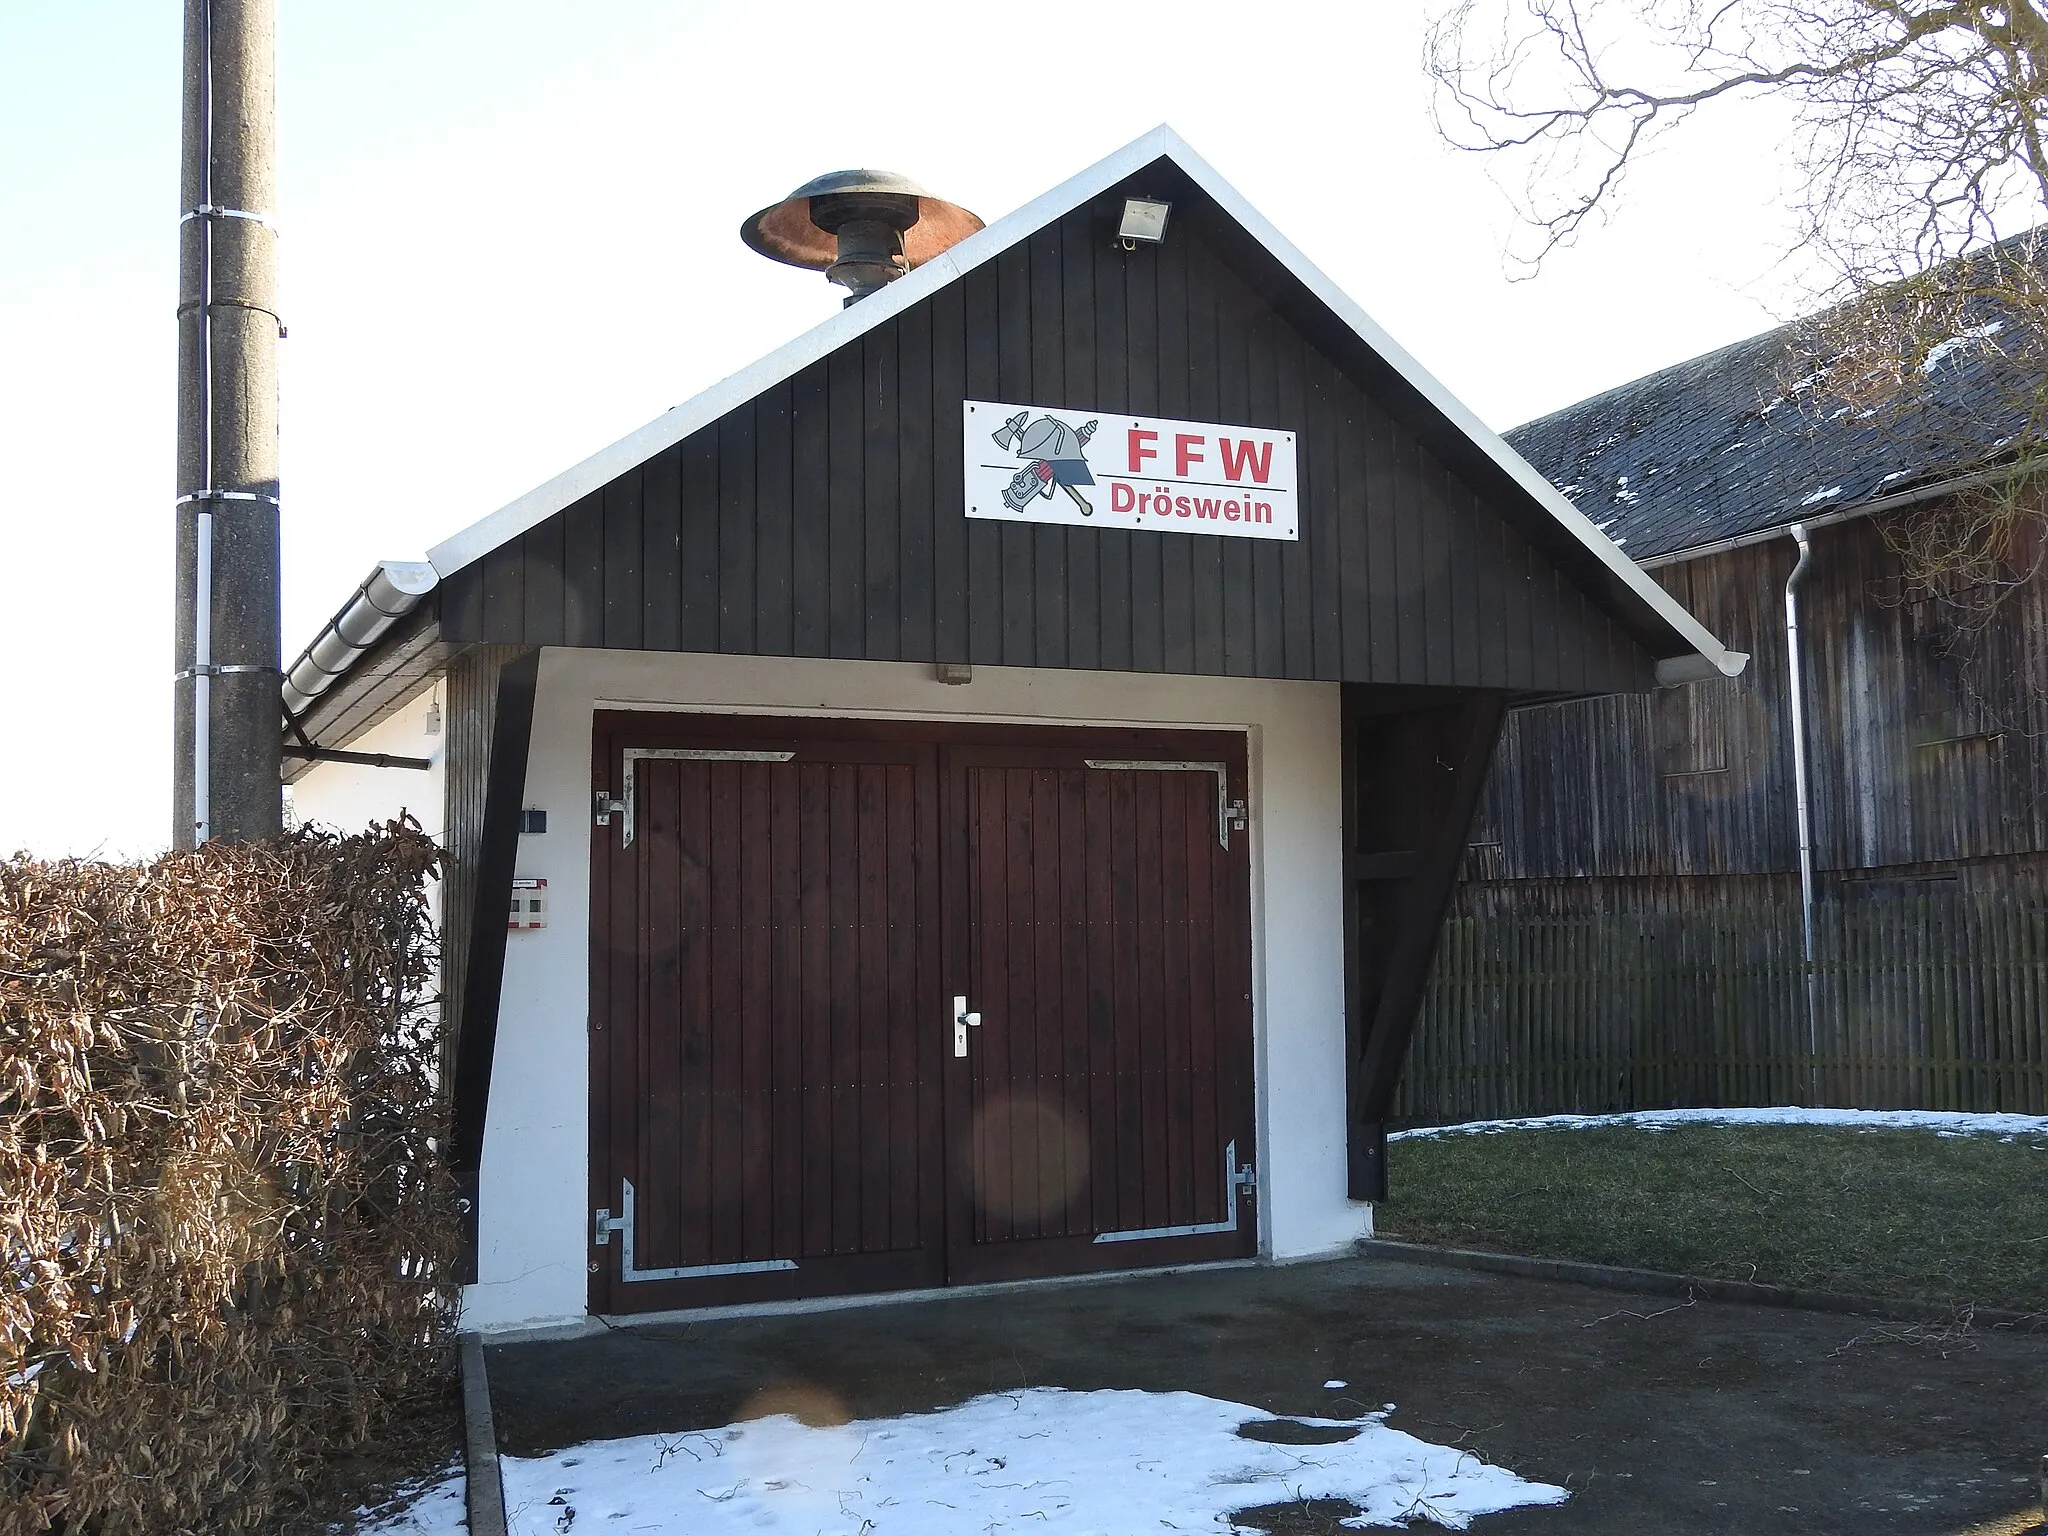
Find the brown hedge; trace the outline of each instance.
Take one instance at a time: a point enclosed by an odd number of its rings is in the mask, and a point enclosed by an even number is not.
[[[436,1154],[443,1123],[432,1000],[434,953],[424,889],[438,852],[409,821],[350,838],[311,830],[252,847],[211,846],[142,866],[18,857],[0,863],[0,1534],[254,1531],[323,1455],[358,1443],[415,1400],[446,1388],[454,1322],[454,1193]]]

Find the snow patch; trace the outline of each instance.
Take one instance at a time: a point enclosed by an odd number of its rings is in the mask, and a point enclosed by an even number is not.
[[[1330,1390],[1342,1389],[1348,1387],[1348,1381],[1340,1379],[1331,1379],[1324,1382],[1324,1388]]]
[[[1931,375],[1948,356],[1972,341],[1988,339],[2004,329],[2004,322],[1996,320],[1979,326],[1969,328],[1938,343],[1930,349],[1919,368],[1923,375]]]
[[[372,1511],[366,1508],[357,1510],[359,1536],[464,1536],[468,1529],[466,1481],[458,1464],[422,1490],[400,1496],[408,1501],[398,1510]]]
[[[1389,1141],[1529,1129],[1576,1129],[1609,1126],[1625,1126],[1657,1131],[1688,1124],[1825,1126],[1862,1130],[1895,1129],[1924,1130],[1947,1136],[1996,1135],[2005,1140],[2048,1135],[2048,1116],[1908,1110],[1870,1110],[1788,1107],[1656,1110],[1604,1115],[1557,1115],[1413,1129],[1390,1133]]]
[[[1836,485],[1816,490],[1808,495],[1801,501],[1800,506],[1810,506],[1841,496],[1844,486]]]
[[[1230,1532],[1232,1511],[1317,1497],[1350,1501],[1363,1512],[1341,1523],[1352,1529],[1427,1520],[1461,1531],[1477,1516],[1516,1507],[1563,1503],[1566,1489],[1524,1480],[1457,1448],[1433,1444],[1385,1426],[1379,1413],[1355,1419],[1282,1419],[1252,1407],[1188,1393],[1040,1388],[985,1396],[936,1412],[813,1428],[783,1414],[707,1431],[598,1441],[532,1459],[502,1457],[509,1526],[515,1536],[659,1530],[717,1536],[778,1532],[799,1536],[949,1536],[1021,1532],[1103,1536],[1152,1531]],[[459,1493],[450,1507],[440,1488],[401,1518],[412,1523],[365,1525],[365,1536],[453,1536],[461,1530]],[[1275,1422],[1341,1433],[1332,1444],[1287,1444],[1240,1436],[1239,1429]]]

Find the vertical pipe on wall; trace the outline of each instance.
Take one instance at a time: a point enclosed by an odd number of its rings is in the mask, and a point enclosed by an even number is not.
[[[1793,524],[1790,531],[1800,554],[1787,580],[1784,593],[1791,745],[1794,771],[1795,807],[1801,897],[1802,951],[1808,1066],[1808,1101],[1818,1098],[1818,1029],[1813,842],[1802,653],[1801,649],[1799,591],[1811,568],[1812,552],[1808,532],[1804,524]]]

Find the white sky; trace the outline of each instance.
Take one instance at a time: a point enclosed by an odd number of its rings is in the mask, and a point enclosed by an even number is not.
[[[839,301],[819,277],[760,261],[737,241],[739,220],[817,173],[858,164],[898,170],[992,220],[1166,120],[1445,383],[1499,428],[1789,318],[1776,125],[1759,114],[1694,125],[1633,179],[1619,218],[1528,282],[1510,282],[1502,257],[1511,217],[1486,163],[1443,147],[1427,119],[1420,0],[1232,5],[1099,0],[1065,9],[904,2],[875,12],[803,0],[749,7],[635,0],[580,7],[521,0],[280,0],[280,116],[285,649],[288,659],[379,557],[410,557],[827,316]],[[145,855],[168,842],[178,7],[172,0],[0,0],[0,550],[0,848]]]

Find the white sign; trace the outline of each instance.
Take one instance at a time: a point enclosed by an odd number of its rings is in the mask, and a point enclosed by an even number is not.
[[[967,516],[974,518],[1286,540],[1298,540],[1295,434],[1275,430],[969,400],[964,407]]]

